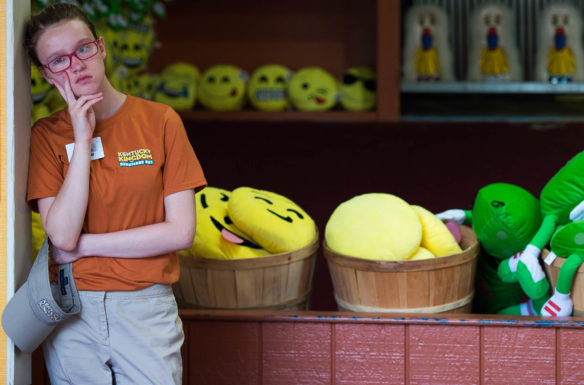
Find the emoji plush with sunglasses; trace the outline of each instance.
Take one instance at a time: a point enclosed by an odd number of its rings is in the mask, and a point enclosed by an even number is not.
[[[292,75],[291,70],[281,65],[275,64],[269,64],[257,68],[251,75],[248,86],[248,97],[252,106],[258,110],[267,111],[281,111],[286,109],[290,104],[287,94],[288,83]]]
[[[203,106],[211,110],[223,111],[232,110],[238,110],[242,108],[246,100],[246,88],[249,76],[245,70],[232,65],[216,65],[209,68],[202,74],[198,89],[198,98]]]
[[[233,259],[254,258],[270,254],[233,224],[227,210],[231,195],[231,191],[209,186],[196,193],[197,232],[191,248],[178,252],[182,255],[216,259]]]
[[[330,73],[323,69],[318,67],[306,67],[297,71],[289,82],[288,93],[293,106],[297,109],[303,111],[324,111],[333,108],[339,99],[339,93],[338,82]]]
[[[228,208],[229,216],[237,227],[250,236],[252,240],[271,253],[280,253],[295,250],[306,246],[315,240],[317,233],[316,225],[312,218],[299,206],[288,198],[273,192],[246,187],[240,187],[232,191],[229,199]]]
[[[376,104],[376,74],[371,68],[365,67],[350,67],[343,75],[340,86],[341,97],[340,102],[343,108],[350,111],[367,111],[373,109]]]

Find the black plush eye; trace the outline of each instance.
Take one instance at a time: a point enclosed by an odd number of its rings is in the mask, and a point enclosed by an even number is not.
[[[221,193],[221,197],[220,200],[224,202],[228,201],[229,199],[228,195],[224,194],[226,193]]]
[[[259,82],[263,83],[267,83],[268,81],[268,77],[266,75],[262,75],[261,77],[260,75]]]
[[[223,76],[221,80],[224,83],[228,83],[230,82],[230,78],[227,76]]]
[[[291,212],[297,215],[299,219],[304,219],[304,216],[299,212],[293,209],[287,209],[287,211]]]
[[[207,78],[207,82],[210,83],[215,83],[216,81],[215,77],[213,76],[211,76]]]
[[[364,83],[364,87],[368,90],[372,92],[375,92],[376,88],[376,84],[374,80],[365,80]]]
[[[281,84],[285,83],[285,78],[282,76],[278,76],[275,80],[276,83],[281,83]]]
[[[203,208],[207,208],[208,206],[206,200],[206,193],[205,195],[204,193],[200,195],[200,199],[201,205]]]
[[[36,86],[36,79],[31,79],[31,83],[33,87]]]
[[[141,49],[141,45],[139,44],[134,44],[134,50],[136,51],[140,51]]]
[[[228,225],[234,224],[233,223],[229,216],[225,216],[224,219],[225,224],[229,224]]]
[[[501,201],[494,200],[491,202],[491,206],[497,208],[505,206],[505,203]]]
[[[302,83],[301,87],[303,88],[301,89],[305,89],[305,90],[309,88],[309,84],[307,83]]]
[[[350,85],[354,84],[358,79],[355,75],[348,73],[343,75],[342,82],[343,84]]]
[[[271,205],[273,205],[273,203],[269,200],[268,199],[257,196],[255,196],[254,199],[262,200]]]

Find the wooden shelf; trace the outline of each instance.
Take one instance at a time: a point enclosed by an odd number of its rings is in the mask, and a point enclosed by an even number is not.
[[[243,3],[237,0],[224,0],[213,2],[203,2],[187,0],[176,0],[169,4],[167,19],[158,20],[156,26],[157,38],[161,43],[150,59],[148,71],[155,73],[174,61],[186,61],[195,65],[202,71],[215,64],[233,64],[250,73],[259,66],[271,63],[282,64],[293,70],[308,66],[320,66],[337,78],[350,66],[367,66],[375,68],[377,73],[377,108],[376,112],[358,113],[332,111],[321,113],[289,112],[269,114],[253,111],[230,113],[206,111],[192,111],[181,113],[184,119],[203,120],[253,120],[336,121],[359,122],[394,121],[399,118],[400,79],[399,75],[400,51],[400,1],[376,0],[298,0],[292,3],[263,0]]]
[[[195,121],[208,120],[231,121],[301,121],[324,122],[368,122],[377,120],[377,114],[375,111],[363,112],[337,111],[311,112],[297,111],[271,112],[250,110],[232,111],[184,110],[179,112],[182,119]]]

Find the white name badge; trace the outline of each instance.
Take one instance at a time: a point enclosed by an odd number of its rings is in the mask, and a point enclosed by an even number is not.
[[[101,137],[93,137],[91,143],[91,160],[94,160],[104,158],[104,153],[102,144]],[[72,156],[74,148],[74,143],[70,143],[66,145],[67,156],[69,161],[71,161]]]

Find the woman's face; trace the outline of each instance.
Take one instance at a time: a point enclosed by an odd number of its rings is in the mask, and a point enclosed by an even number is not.
[[[38,58],[43,65],[41,72],[48,82],[53,81],[64,87],[66,77],[68,77],[72,91],[77,96],[98,93],[105,78],[104,60],[106,55],[103,40],[99,38],[99,51],[97,55],[85,60],[80,60],[75,56],[71,56],[71,66],[64,71],[54,74],[44,65],[61,56],[73,53],[81,46],[95,40],[88,26],[80,20],[74,19],[53,25],[45,29],[38,40],[36,47]]]

